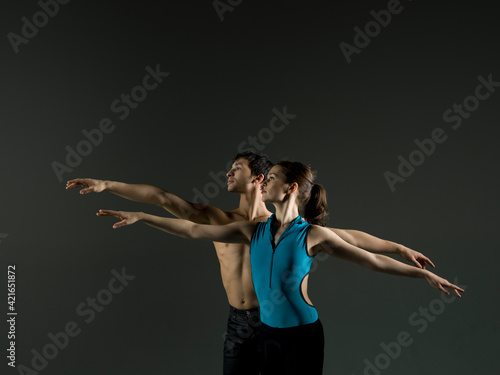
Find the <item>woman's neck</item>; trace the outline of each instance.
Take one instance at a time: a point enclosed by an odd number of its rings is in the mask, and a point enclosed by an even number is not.
[[[278,223],[280,227],[286,227],[295,219],[299,216],[299,212],[297,204],[293,201],[289,200],[284,202],[274,203],[276,210],[275,216]]]

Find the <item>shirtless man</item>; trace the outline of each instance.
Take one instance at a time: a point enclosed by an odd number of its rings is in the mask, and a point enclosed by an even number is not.
[[[224,211],[211,205],[192,203],[162,189],[151,185],[134,184],[86,178],[79,178],[68,181],[66,188],[84,187],[79,194],[108,191],[130,200],[157,205],[179,218],[202,224],[227,224],[238,221],[264,222],[271,214],[262,200],[261,183],[267,178],[267,174],[273,165],[266,156],[246,151],[235,156],[231,169],[228,173],[227,191],[240,194],[239,207],[231,211]],[[229,304],[229,315],[224,345],[224,375],[259,375],[257,344],[260,321],[259,306],[255,291],[253,287],[250,263],[250,253],[248,245],[236,243],[232,244],[213,242],[220,264],[222,281],[226,292]],[[434,267],[433,263],[422,254],[397,243],[380,239],[360,231],[328,228],[348,243],[374,253],[394,253],[413,263],[420,268],[425,268],[427,263]]]

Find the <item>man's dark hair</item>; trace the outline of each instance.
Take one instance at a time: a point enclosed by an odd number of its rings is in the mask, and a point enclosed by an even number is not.
[[[237,160],[242,158],[248,161],[251,172],[253,176],[257,176],[263,174],[265,180],[268,173],[273,166],[273,164],[266,155],[247,151],[236,154],[233,160],[233,164]]]

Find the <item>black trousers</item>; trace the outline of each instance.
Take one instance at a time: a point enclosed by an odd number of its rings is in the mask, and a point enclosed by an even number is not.
[[[244,310],[234,308],[230,305],[224,344],[224,352],[223,375],[259,375],[259,357],[258,350],[260,326],[261,325],[259,308]]]
[[[324,350],[324,338],[323,327],[319,319],[315,322],[310,324],[295,327],[285,328],[276,328],[270,327],[262,323],[260,333],[260,349],[261,367],[262,375],[321,375],[323,370]]]

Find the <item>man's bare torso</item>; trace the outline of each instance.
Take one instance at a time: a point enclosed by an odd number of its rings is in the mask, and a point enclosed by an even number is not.
[[[234,243],[227,243],[213,242],[219,259],[222,280],[227,296],[229,304],[234,307],[240,309],[251,309],[259,306],[256,294],[253,286],[250,261],[250,247],[248,244]],[[227,220],[219,224],[228,224],[237,221],[247,220],[234,210],[227,213]],[[257,217],[251,221],[257,223],[266,221],[270,215],[264,216]]]

